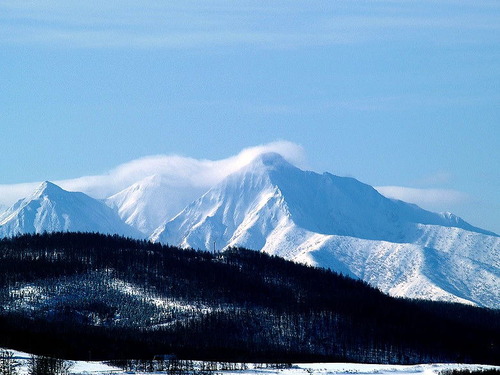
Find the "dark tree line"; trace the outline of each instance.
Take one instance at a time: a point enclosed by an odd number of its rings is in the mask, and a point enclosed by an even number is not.
[[[175,353],[181,358],[244,362],[345,361],[402,363],[457,361],[499,364],[500,358],[500,311],[476,308],[463,305],[391,298],[361,281],[348,278],[330,271],[297,264],[259,252],[236,248],[217,254],[92,233],[55,233],[39,235],[25,235],[0,241],[0,345],[56,357],[79,359],[151,358],[158,353]]]

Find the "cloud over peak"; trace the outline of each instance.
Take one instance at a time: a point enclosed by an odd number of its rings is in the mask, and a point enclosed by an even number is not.
[[[93,175],[64,180],[54,181],[58,186],[70,191],[81,191],[95,198],[104,199],[113,195],[144,179],[148,178],[154,175],[162,177],[161,181],[172,200],[177,202],[176,207],[183,207],[223,179],[251,162],[260,155],[270,152],[278,153],[291,163],[303,169],[307,167],[305,153],[301,146],[288,141],[278,141],[244,149],[235,155],[220,160],[199,159],[174,154],[168,155],[155,155],[147,156],[124,163],[101,175]],[[466,194],[457,190],[436,188],[426,189],[398,186],[377,186],[376,189],[384,196],[416,204],[426,209],[437,211],[448,211],[472,199]],[[0,185],[0,208],[11,205],[17,200],[27,196],[39,185],[40,181],[8,185]],[[436,182],[443,180],[443,176],[439,175]]]
[[[53,181],[58,185],[69,191],[81,191],[93,197],[102,199],[110,196],[149,176],[156,175],[163,176],[172,188],[192,189],[194,195],[202,190],[206,190],[230,174],[245,166],[261,154],[269,152],[275,152],[280,154],[291,163],[303,168],[305,160],[305,155],[302,147],[294,143],[286,141],[278,141],[244,149],[237,154],[224,159],[217,160],[199,159],[177,155],[156,155],[143,157],[120,165],[104,174],[100,175],[85,176],[68,180]],[[0,205],[11,205],[17,200],[30,194],[41,182],[37,182],[7,185],[0,185]]]

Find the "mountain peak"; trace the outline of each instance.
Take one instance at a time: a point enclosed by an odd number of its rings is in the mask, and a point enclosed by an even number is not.
[[[55,184],[47,180],[46,180],[39,185],[37,190],[42,190],[46,189],[46,188],[51,186],[55,186]]]
[[[43,195],[51,194],[63,192],[65,191],[62,188],[55,184],[49,181],[44,181],[36,188],[32,195],[32,197],[39,197]]]
[[[138,182],[137,184],[150,185],[156,185],[161,183],[164,179],[164,178],[162,175],[158,174],[153,174],[151,175],[146,177]]]
[[[268,168],[288,168],[294,166],[288,162],[283,156],[277,153],[273,152],[269,152],[258,155],[250,164],[252,167],[261,166]]]

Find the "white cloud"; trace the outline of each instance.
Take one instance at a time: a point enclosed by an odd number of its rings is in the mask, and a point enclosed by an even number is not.
[[[195,194],[202,190],[206,190],[227,176],[249,163],[259,155],[268,152],[275,152],[280,154],[291,163],[300,167],[304,166],[305,159],[304,152],[301,146],[287,141],[278,141],[272,143],[244,149],[236,155],[220,160],[197,159],[176,155],[164,155],[148,156],[125,163],[102,175],[85,176],[78,178],[53,182],[65,189],[71,191],[80,191],[86,193],[95,198],[105,198],[122,190],[142,179],[155,174],[165,176],[170,183],[173,191],[178,190],[191,190]],[[37,182],[8,185],[0,185],[0,205],[10,205],[20,198],[28,196],[41,182]]]
[[[469,196],[462,192],[449,189],[422,189],[398,186],[379,186],[374,188],[388,198],[398,199],[407,202],[413,203],[423,207],[424,208],[432,209],[436,207],[455,205],[469,200]]]
[[[94,48],[113,47],[142,48],[187,48],[226,45],[252,45],[268,48],[292,48],[386,40],[402,40],[428,38],[462,42],[465,37],[480,42],[484,36],[497,40],[496,33],[499,28],[497,8],[487,3],[468,5],[462,1],[460,8],[450,4],[427,1],[380,1],[374,2],[302,1],[276,0],[271,5],[243,0],[229,2],[220,0],[171,2],[148,0],[140,2],[111,0],[103,2],[91,1],[84,2],[71,0],[63,1],[49,0],[41,2],[12,0],[1,0],[0,5],[0,43],[45,44]]]

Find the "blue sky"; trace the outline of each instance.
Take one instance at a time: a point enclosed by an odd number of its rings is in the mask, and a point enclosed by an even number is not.
[[[500,233],[500,3],[496,1],[381,1],[219,1],[215,0],[171,2],[159,1],[0,1],[0,185],[40,181],[73,179],[82,176],[105,174],[120,165],[150,155],[182,155],[197,159],[221,160],[238,154],[244,148],[285,140],[303,149],[306,168],[351,176],[432,210],[452,211],[475,225]]]

